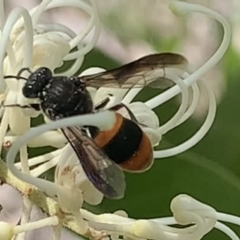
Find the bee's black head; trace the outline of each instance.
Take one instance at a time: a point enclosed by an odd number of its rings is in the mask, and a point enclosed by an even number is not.
[[[38,98],[44,87],[49,83],[52,78],[52,72],[49,68],[43,67],[38,69],[32,73],[31,74],[28,79],[22,90],[23,95],[27,98]]]

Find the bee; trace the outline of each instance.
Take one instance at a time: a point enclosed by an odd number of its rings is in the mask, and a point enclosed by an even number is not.
[[[95,106],[88,90],[87,87],[93,87],[97,89],[101,87],[118,88],[130,89],[134,87],[143,87],[148,86],[156,88],[162,88],[168,79],[165,73],[167,69],[177,70],[182,74],[186,68],[187,60],[179,54],[167,53],[149,55],[115,69],[105,71],[105,72],[80,77],[76,76],[54,76],[51,70],[46,67],[42,67],[33,72],[27,68],[21,69],[17,76],[5,76],[5,78],[14,78],[27,80],[22,89],[23,95],[27,98],[35,98],[39,99],[40,108],[47,117],[51,120],[57,120],[68,117],[101,111],[107,105],[109,98]],[[138,172],[143,172],[150,168],[153,162],[153,149],[150,141],[146,134],[142,131],[141,126],[127,107],[122,104],[119,104],[109,109],[115,112],[116,116],[116,121],[114,125],[111,129],[103,131],[93,126],[87,126],[65,127],[62,131],[76,154],[86,175],[93,185],[108,198],[119,199],[124,196],[126,185],[123,171]],[[116,111],[123,107],[126,108],[131,119],[125,118]],[[22,72],[27,70],[30,74],[28,78],[21,77]]]

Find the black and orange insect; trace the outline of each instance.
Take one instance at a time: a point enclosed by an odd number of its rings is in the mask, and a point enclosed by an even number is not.
[[[166,69],[185,70],[187,63],[186,59],[181,55],[169,53],[163,53],[146,56],[136,61],[127,64],[118,68],[101,73],[80,77],[74,76],[70,77],[62,76],[54,76],[51,70],[45,67],[40,68],[33,72],[27,68],[22,68],[17,76],[5,76],[5,78],[14,78],[27,80],[22,90],[23,94],[26,98],[38,98],[40,103],[40,108],[49,119],[56,120],[68,117],[101,111],[106,105],[109,99],[107,99],[95,106],[86,87],[90,86],[96,88],[104,87],[117,88],[128,88],[150,86],[160,89],[167,78],[166,73]],[[142,130],[132,113],[121,103],[109,109],[115,111],[117,121],[111,130],[102,131],[93,126],[75,127],[68,127],[62,130],[75,152],[88,178],[95,186],[99,190],[107,197],[112,198],[123,198],[125,190],[125,178],[122,170],[134,172],[142,172],[147,170],[153,163],[153,151],[150,140]],[[128,111],[131,119],[125,118],[117,112],[121,107],[125,107]],[[21,75],[24,70],[30,72],[29,78],[23,78]],[[38,108],[39,107],[31,105],[30,107]]]

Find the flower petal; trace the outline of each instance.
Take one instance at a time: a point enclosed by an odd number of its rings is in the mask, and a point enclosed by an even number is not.
[[[160,141],[161,141],[162,137],[162,135],[154,129],[146,127],[142,127],[142,129],[146,134],[149,138],[151,142],[152,146],[158,146]]]
[[[26,236],[26,240],[37,240],[41,239],[48,240],[52,240],[53,238],[53,231],[52,227],[45,227],[37,229],[28,232]],[[33,211],[32,209],[30,221],[32,222],[40,220],[47,217],[47,214],[46,214],[39,209],[38,207],[34,206],[33,207]],[[60,240],[76,240],[74,239],[78,240],[82,237],[78,235],[63,227]]]
[[[55,182],[60,185],[71,189],[76,189],[76,188],[82,192],[84,200],[85,201],[90,204],[95,205],[99,204],[102,200],[103,198],[103,194],[97,190],[89,180],[86,175],[82,168],[76,155],[69,144],[68,144],[63,148],[62,153],[57,165],[55,173]]]
[[[19,221],[21,217],[22,213],[22,198],[20,193],[11,186],[6,184],[2,184],[4,185],[0,186],[0,205],[2,206],[2,210],[0,213],[0,221],[3,221],[9,223],[13,225],[16,225]]]

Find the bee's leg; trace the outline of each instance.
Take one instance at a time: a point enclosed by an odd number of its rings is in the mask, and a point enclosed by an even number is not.
[[[110,97],[109,99],[108,97],[104,99],[100,102],[95,105],[95,110],[99,110],[103,108],[109,103],[110,99]]]
[[[20,106],[22,105],[16,104],[6,104],[8,105],[3,104],[3,107],[17,107],[25,109],[26,108],[30,108],[30,106],[26,105]]]
[[[30,104],[29,106],[35,110],[38,111],[42,110],[41,109],[40,104]]]
[[[131,120],[139,124],[139,125],[143,125],[139,123],[136,118],[132,112],[125,104],[121,103],[120,103],[118,104],[117,104],[112,107],[108,108],[108,110],[118,111],[119,110],[122,108],[125,108],[127,111],[129,115]],[[98,110],[104,108],[110,100],[108,97],[106,98],[97,104],[96,103],[95,110]]]
[[[137,123],[138,123],[137,119],[136,118],[132,112],[125,104],[121,103],[120,103],[116,105],[108,109],[108,110],[112,110],[117,111],[121,109],[121,108],[125,108],[127,111],[129,115],[131,120]]]
[[[3,105],[3,107],[17,107],[25,109],[27,108],[31,108],[37,111],[40,111],[40,106],[41,105],[37,104],[23,105],[23,106],[16,104],[11,104],[7,105]]]

